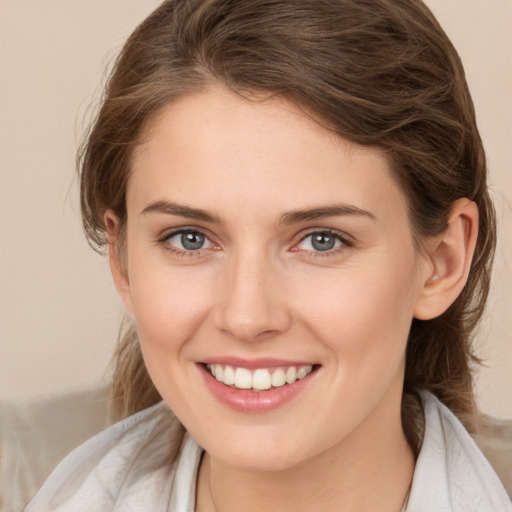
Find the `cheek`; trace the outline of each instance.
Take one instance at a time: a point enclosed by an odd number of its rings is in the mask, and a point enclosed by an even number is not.
[[[149,266],[152,271],[136,272],[131,284],[135,317],[142,354],[151,379],[163,398],[180,417],[186,417],[190,400],[194,400],[195,389],[191,389],[187,395],[176,391],[182,389],[183,385],[195,370],[194,365],[188,364],[190,359],[190,341],[201,327],[212,303],[213,295],[207,285],[206,279],[186,273],[172,272],[168,269]]]
[[[202,272],[179,271],[156,263],[143,266],[133,265],[132,275],[130,283],[134,313],[141,343],[146,352],[153,351],[176,351],[192,336],[207,314],[214,297],[211,281]]]
[[[344,361],[359,360],[363,359],[376,361],[399,357],[403,354],[413,314],[416,275],[414,258],[390,258],[388,264],[369,265],[338,271],[333,275],[326,275],[319,281],[318,276],[305,288],[295,290],[294,294],[302,304],[298,307],[304,312],[303,317],[317,337]]]

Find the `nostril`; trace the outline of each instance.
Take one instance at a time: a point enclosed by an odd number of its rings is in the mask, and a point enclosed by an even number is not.
[[[255,300],[250,301],[245,296],[245,303],[232,301],[228,304],[223,305],[219,307],[216,313],[215,322],[217,328],[225,334],[233,338],[245,341],[261,341],[269,339],[286,331],[290,326],[290,316],[287,311],[286,307],[273,305],[271,300],[263,300],[259,303]]]

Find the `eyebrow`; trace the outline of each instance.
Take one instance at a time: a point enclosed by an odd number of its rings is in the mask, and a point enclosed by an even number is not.
[[[301,222],[312,221],[328,217],[343,216],[361,216],[369,218],[375,221],[376,217],[373,213],[355,206],[342,204],[301,210],[296,210],[288,212],[282,215],[279,223],[288,225]]]
[[[279,224],[291,225],[291,224],[316,220],[329,217],[342,216],[361,216],[376,220],[375,215],[369,211],[350,205],[343,204],[299,210],[294,210],[283,214],[280,219]],[[191,207],[176,203],[161,200],[151,203],[142,210],[141,215],[152,213],[157,213],[169,215],[175,215],[190,219],[216,224],[223,224],[223,221],[217,216],[210,213],[205,210]]]
[[[141,215],[144,215],[150,213],[157,213],[171,215],[175,215],[194,220],[217,224],[222,224],[222,220],[218,217],[204,210],[166,201],[157,201],[148,205],[142,210]]]

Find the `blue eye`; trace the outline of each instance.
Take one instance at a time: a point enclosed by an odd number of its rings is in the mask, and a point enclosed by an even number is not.
[[[330,251],[339,247],[347,243],[339,237],[340,236],[328,231],[320,231],[311,233],[304,237],[298,245],[297,247],[301,250],[323,252]]]
[[[171,234],[164,240],[178,250],[187,251],[197,251],[202,249],[209,248],[213,246],[212,242],[202,233],[194,230],[181,230]]]

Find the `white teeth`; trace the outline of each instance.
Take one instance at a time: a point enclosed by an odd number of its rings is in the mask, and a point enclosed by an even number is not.
[[[270,389],[272,384],[271,383],[271,376],[269,371],[265,369],[257,369],[254,373],[252,380],[252,387],[257,390],[263,390]]]
[[[245,368],[234,368],[228,365],[224,366],[220,364],[207,364],[206,367],[215,378],[226,385],[235,387],[239,389],[252,389],[260,391],[267,390],[273,387],[280,387],[286,384],[292,384],[297,380],[302,379],[311,373],[313,369],[313,365],[308,365],[297,367],[293,366],[276,368],[272,372],[265,368],[256,369],[252,372]]]
[[[273,387],[279,387],[283,386],[286,382],[285,371],[281,368],[279,368],[273,372],[271,379],[271,383]]]
[[[223,380],[224,384],[229,385],[234,385],[235,383],[235,372],[231,366],[226,366],[224,370],[224,378]]]
[[[289,367],[286,373],[286,381],[289,385],[290,384],[296,381],[297,371],[295,367]]]
[[[234,384],[236,388],[241,389],[251,389],[252,385],[252,376],[249,370],[242,368],[237,368],[235,372],[235,380]]]
[[[215,366],[215,373],[214,375],[218,381],[222,382],[223,380],[223,372],[224,374],[223,368],[221,365],[217,364],[213,366]]]
[[[304,367],[300,367],[297,371],[297,379],[301,379],[308,375],[312,370],[312,366],[302,366]]]

